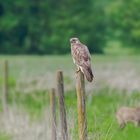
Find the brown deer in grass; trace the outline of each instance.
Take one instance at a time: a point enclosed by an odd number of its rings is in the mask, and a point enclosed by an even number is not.
[[[139,126],[140,124],[140,107],[122,107],[118,109],[116,113],[116,117],[118,122],[120,126],[120,128],[124,128],[127,123],[130,122],[134,123],[135,126]]]

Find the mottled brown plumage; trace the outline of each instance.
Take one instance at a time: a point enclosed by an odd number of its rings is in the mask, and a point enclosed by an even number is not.
[[[77,71],[81,70],[85,76],[88,81],[91,82],[92,82],[94,76],[93,75],[91,67],[91,57],[88,49],[87,46],[86,46],[80,42],[78,38],[72,38],[70,39],[71,47],[71,52],[74,63],[77,65],[78,69]]]

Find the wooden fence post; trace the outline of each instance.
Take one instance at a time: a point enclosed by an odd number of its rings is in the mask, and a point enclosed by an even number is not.
[[[82,72],[80,70],[77,74],[76,88],[77,96],[77,102],[78,116],[78,120],[79,136],[79,140],[87,140],[87,126],[86,115],[86,111],[85,96],[85,89],[84,76]]]
[[[8,110],[8,103],[7,105],[8,99],[8,61],[6,60],[4,61],[3,70],[3,82],[4,80],[3,85],[3,94],[2,98],[3,106],[3,110],[6,111]]]
[[[56,130],[56,103],[55,94],[55,90],[53,87],[50,91],[50,103],[51,117],[51,124],[52,128],[51,132],[52,130],[51,135],[51,140],[56,140],[57,139]]]
[[[62,136],[61,140],[68,140],[67,124],[66,115],[65,105],[64,100],[64,90],[63,79],[63,75],[62,71],[58,71],[57,74],[57,88],[58,98],[59,102],[58,100],[59,104],[60,114],[60,118],[61,132],[61,138]]]

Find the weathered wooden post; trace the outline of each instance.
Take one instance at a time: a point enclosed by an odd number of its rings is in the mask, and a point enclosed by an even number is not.
[[[79,140],[87,140],[87,126],[86,115],[86,111],[85,96],[85,87],[84,76],[82,72],[80,70],[77,74],[76,88],[77,96],[77,102],[78,116],[78,120],[79,136]]]
[[[68,140],[67,124],[66,115],[65,105],[64,100],[64,90],[63,79],[63,75],[62,71],[58,71],[57,74],[57,88],[58,98],[60,113],[60,118],[61,132],[61,140]]]
[[[4,61],[3,70],[3,82],[4,80],[3,85],[3,94],[2,98],[3,106],[3,110],[6,112],[8,109],[8,103],[7,105],[8,99],[8,61],[6,60]]]
[[[56,103],[55,94],[55,90],[53,87],[50,91],[50,103],[51,117],[50,115],[51,119],[51,128],[52,126],[51,131],[51,140],[57,140],[56,127]]]

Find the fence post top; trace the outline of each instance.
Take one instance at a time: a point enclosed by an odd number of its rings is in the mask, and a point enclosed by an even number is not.
[[[63,71],[61,70],[57,70],[57,75],[59,73],[63,73]]]

